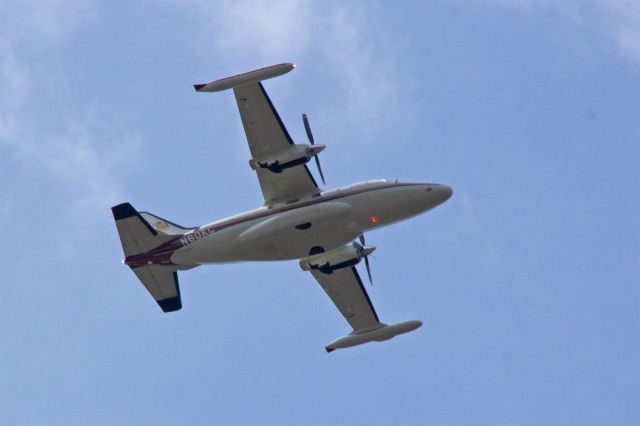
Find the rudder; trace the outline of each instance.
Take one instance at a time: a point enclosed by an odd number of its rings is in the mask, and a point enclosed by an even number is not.
[[[116,206],[112,207],[112,211],[125,256],[130,256],[145,253],[172,238],[165,235],[160,235],[138,212],[130,203],[123,203]]]

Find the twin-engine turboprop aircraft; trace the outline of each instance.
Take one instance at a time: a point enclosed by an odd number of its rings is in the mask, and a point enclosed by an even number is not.
[[[321,190],[305,164],[314,158],[324,183],[318,156],[325,146],[315,145],[306,114],[302,117],[310,144],[294,144],[260,81],[287,73],[296,66],[285,63],[194,86],[198,93],[233,89],[251,153],[250,167],[256,172],[264,198],[264,205],[257,209],[195,228],[185,228],[146,212],[138,212],[127,202],[112,208],[125,256],[123,263],[130,267],[165,313],[175,311],[182,308],[177,271],[191,269],[199,265],[243,261],[270,261],[299,259],[301,268],[313,275],[353,329],[352,333],[326,345],[327,352],[373,341],[384,341],[422,326],[420,321],[410,321],[389,325],[381,323],[355,266],[364,259],[368,275],[371,281],[368,256],[376,248],[365,245],[364,233],[414,216],[436,207],[452,196],[452,190],[447,186],[428,183],[403,183],[381,180],[369,181],[327,191]]]

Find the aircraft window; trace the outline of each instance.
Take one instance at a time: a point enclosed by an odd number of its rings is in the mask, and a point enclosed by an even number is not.
[[[353,184],[345,186],[345,188],[353,188],[359,186],[363,185],[361,184],[363,183],[355,183],[357,184]]]
[[[345,187],[343,188],[346,189],[350,189],[363,186],[368,184],[377,183],[384,183],[388,181],[385,179],[377,179],[375,180],[371,180],[363,182],[352,184]]]

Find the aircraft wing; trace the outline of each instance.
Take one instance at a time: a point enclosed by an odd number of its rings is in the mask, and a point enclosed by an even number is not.
[[[334,270],[330,275],[315,269],[311,270],[312,276],[317,280],[338,309],[353,329],[354,333],[358,333],[379,328],[384,326],[379,320],[359,275],[355,267]]]
[[[257,82],[248,84],[233,88],[241,118],[251,153],[253,158],[259,158],[290,146],[293,142],[261,83]],[[265,202],[269,204],[279,201],[284,201],[320,192],[318,186],[306,165],[302,165],[285,169],[279,173],[275,173],[267,169],[259,168],[256,171]]]

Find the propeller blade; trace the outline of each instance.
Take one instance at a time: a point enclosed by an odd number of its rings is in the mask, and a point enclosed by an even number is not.
[[[308,118],[306,114],[303,114],[302,116],[305,129],[307,135],[311,145],[314,145],[314,140],[310,127]]]
[[[316,164],[320,174],[323,184],[326,185],[324,176],[321,168],[319,159],[317,155],[315,156],[314,156]]]
[[[306,133],[311,145],[315,145],[314,140],[311,130],[308,118],[306,114],[303,114],[302,117]],[[314,155],[316,164],[322,180],[323,184],[327,185],[326,184],[325,179],[321,168],[319,159],[316,152],[316,155]]]
[[[368,257],[369,256],[364,256],[365,264],[368,275],[369,280],[371,285],[372,285],[372,279],[369,262]]]
[[[372,286],[372,279],[369,261],[368,259],[368,255],[375,250],[375,247],[366,247],[364,234],[360,234],[358,238],[359,238],[360,244],[354,242],[355,247],[361,252],[360,256],[364,257],[365,263],[366,268],[369,280]]]

